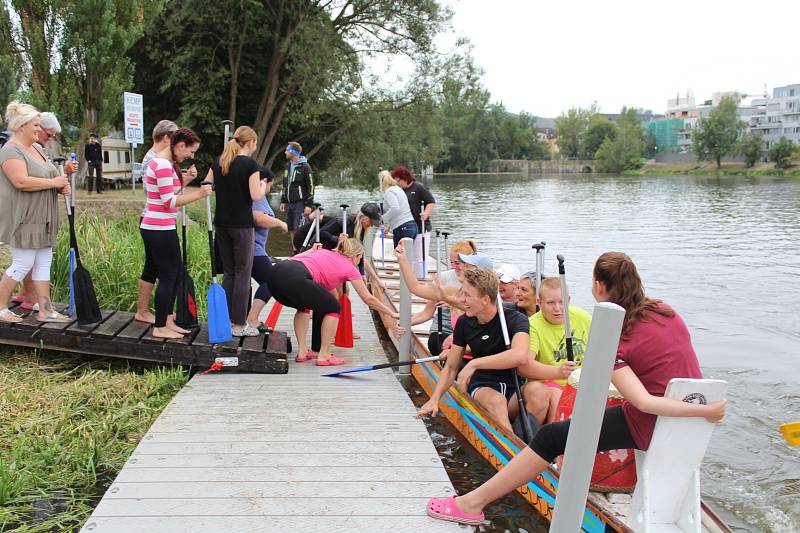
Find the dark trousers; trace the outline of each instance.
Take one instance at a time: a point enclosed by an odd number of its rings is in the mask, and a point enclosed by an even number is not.
[[[98,162],[88,161],[87,178],[87,189],[90,193],[93,187],[93,183],[96,184],[96,190],[99,194],[103,190],[102,179],[102,162]]]
[[[232,323],[240,325],[245,324],[250,301],[251,287],[251,276],[253,261],[254,237],[254,228],[231,228],[217,226],[216,231],[216,239],[218,246],[224,274],[222,286],[225,290],[229,313]]]
[[[269,256],[254,256],[253,261],[251,276],[259,285],[254,298],[267,302],[271,299],[272,295],[267,282],[271,275],[272,269],[273,269],[272,260]]]
[[[143,239],[146,257],[152,259],[155,275],[158,279],[158,284],[155,293],[155,327],[165,327],[167,316],[173,312],[176,295],[177,280],[182,265],[178,238],[176,229],[166,230],[153,230],[139,229]]]
[[[415,222],[412,220],[403,224],[396,228],[392,228],[393,242],[395,249],[399,244],[402,238],[411,238],[412,240],[416,237],[418,232],[418,228]]]

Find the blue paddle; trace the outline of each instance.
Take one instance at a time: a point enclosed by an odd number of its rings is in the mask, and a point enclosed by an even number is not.
[[[206,196],[206,203],[207,225],[208,232],[209,248],[211,260],[211,269],[212,281],[207,292],[208,316],[208,332],[209,342],[214,343],[222,343],[232,340],[232,332],[225,291],[217,282],[215,266],[213,232],[211,209],[211,201],[210,196]],[[203,181],[200,185],[211,185],[211,183]]]
[[[391,368],[414,364],[441,360],[442,356],[432,356],[430,357],[392,363],[388,363],[352,368],[343,370],[336,372],[320,375],[323,377],[336,377],[345,374],[370,371],[387,368]]]

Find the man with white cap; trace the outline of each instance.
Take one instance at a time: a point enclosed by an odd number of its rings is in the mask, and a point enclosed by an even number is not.
[[[499,280],[499,288],[500,296],[504,304],[508,303],[516,306],[518,299],[517,288],[521,275],[518,268],[510,264],[500,264],[495,270]]]

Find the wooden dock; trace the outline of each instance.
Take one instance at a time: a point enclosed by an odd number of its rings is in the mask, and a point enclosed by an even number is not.
[[[288,368],[287,355],[288,345],[286,333],[282,331],[263,333],[257,337],[235,338],[228,342],[216,344],[209,341],[207,324],[203,323],[182,339],[166,340],[152,337],[149,325],[135,320],[133,313],[120,311],[102,310],[102,320],[97,324],[81,325],[75,320],[65,323],[42,323],[36,320],[36,312],[19,313],[26,318],[18,323],[0,322],[0,344],[4,344],[104,356],[192,366],[207,369],[220,357],[227,363],[222,370],[226,372],[287,373]],[[16,312],[21,311],[17,303],[9,307]],[[67,306],[63,304],[56,304],[56,309],[63,310]]]
[[[84,526],[82,532],[219,532],[238,531],[323,532],[340,531],[445,532],[466,531],[464,527],[431,519],[425,515],[425,503],[430,496],[452,494],[454,490],[422,421],[415,419],[415,407],[390,369],[357,374],[347,378],[324,378],[319,375],[342,367],[317,367],[310,363],[295,363],[291,355],[288,375],[197,375],[178,393],[143,439]],[[348,361],[347,367],[387,361],[367,307],[353,294],[354,331],[360,335],[355,349],[334,349],[334,353]],[[284,309],[278,328],[291,330],[292,309]]]

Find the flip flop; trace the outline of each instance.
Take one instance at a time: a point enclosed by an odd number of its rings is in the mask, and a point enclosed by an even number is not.
[[[295,357],[295,362],[301,363],[304,362],[318,358],[318,354],[314,352],[310,351],[308,351],[305,355],[301,356],[299,355]]]
[[[29,311],[38,311],[39,309],[39,304],[37,303],[31,304],[23,302],[20,306],[21,309]]]
[[[332,354],[329,359],[325,360],[317,360],[316,366],[336,366],[345,364],[345,360],[339,358]]]
[[[23,318],[7,308],[2,308],[4,309],[0,309],[0,322],[15,323],[21,321]]]
[[[15,295],[16,296],[12,296],[11,301],[15,303],[22,303],[26,300],[25,299],[23,296]]]
[[[37,321],[45,323],[66,323],[71,321],[71,318],[55,311],[53,311],[43,318],[37,316],[36,319]]]
[[[456,496],[452,496],[448,498],[432,498],[428,501],[427,508],[427,513],[430,517],[442,520],[454,522],[461,524],[473,526],[479,526],[484,520],[484,513],[482,512],[478,515],[472,515],[465,513],[458,508],[455,501]]]

